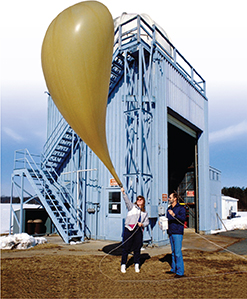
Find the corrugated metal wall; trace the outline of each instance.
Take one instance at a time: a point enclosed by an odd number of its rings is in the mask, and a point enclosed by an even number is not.
[[[201,230],[208,230],[207,217],[209,210],[206,204],[209,193],[209,184],[208,173],[209,169],[208,146],[208,106],[207,99],[174,66],[168,57],[159,50],[151,49],[151,55],[143,46],[140,40],[138,45],[125,50],[120,53],[124,62],[124,71],[121,79],[112,91],[108,100],[106,123],[106,130],[109,152],[116,171],[132,199],[140,192],[146,197],[147,207],[151,217],[147,238],[151,236],[153,241],[161,244],[167,242],[167,235],[162,233],[157,224],[158,218],[153,216],[157,211],[158,204],[162,204],[167,208],[167,202],[162,202],[162,195],[168,195],[168,143],[167,139],[168,109],[169,108],[184,119],[196,130],[195,134],[199,134],[198,145],[198,166],[199,184],[198,191],[200,198],[199,204],[200,216],[199,222]],[[68,183],[80,205],[85,205],[86,235],[96,238],[120,240],[123,226],[123,220],[126,214],[125,206],[121,202],[121,213],[117,215],[110,215],[108,208],[109,192],[115,191],[120,192],[120,187],[110,185],[111,175],[95,155],[81,140],[74,149],[74,154],[65,161],[63,172],[71,172],[79,170],[98,169],[79,173],[79,195],[77,192],[78,188],[77,173],[72,173],[67,177]],[[53,103],[49,101],[48,110],[48,136],[61,118]],[[128,53],[132,51],[132,58],[131,63],[127,60]],[[113,236],[113,229],[117,232]]]
[[[187,81],[180,75],[178,71],[173,68],[169,62],[165,62],[166,66],[165,65],[166,86],[167,106],[175,111],[184,118],[193,124],[203,132],[205,126],[204,121],[204,103],[205,99],[196,89],[192,88],[191,84]]]

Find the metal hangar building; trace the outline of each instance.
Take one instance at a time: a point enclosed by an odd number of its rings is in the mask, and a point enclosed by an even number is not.
[[[115,38],[108,101],[106,123],[107,142],[113,164],[130,198],[134,201],[139,194],[145,197],[150,223],[144,234],[144,241],[160,245],[168,243],[168,235],[159,228],[160,207],[167,208],[169,194],[176,190],[186,205],[188,216],[188,226],[201,233],[207,233],[220,227],[221,205],[221,193],[220,172],[209,166],[208,121],[208,104],[205,81],[170,41],[164,30],[160,27],[147,15],[125,14],[115,20]],[[83,240],[87,238],[115,240],[121,240],[125,217],[127,212],[121,196],[120,188],[104,165],[92,151],[76,134],[62,116],[49,95],[48,104],[47,139],[41,157],[32,155],[26,150],[20,150],[15,152],[15,164],[12,176],[12,198],[17,191],[23,204],[24,193],[40,201],[58,232],[66,243],[76,239]],[[19,217],[10,209],[21,233],[24,228],[24,219],[21,212]],[[32,192],[28,191],[25,184],[30,184]]]

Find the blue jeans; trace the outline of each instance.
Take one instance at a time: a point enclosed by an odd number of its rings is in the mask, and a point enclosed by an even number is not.
[[[169,236],[171,246],[172,254],[172,260],[171,271],[179,275],[184,275],[184,265],[182,253],[182,245],[183,235],[175,234]]]

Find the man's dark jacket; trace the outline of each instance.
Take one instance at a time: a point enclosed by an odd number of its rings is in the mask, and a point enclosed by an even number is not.
[[[184,223],[186,219],[186,210],[184,206],[177,203],[175,207],[174,205],[173,209],[172,206],[168,207],[167,211],[167,215],[168,221],[168,229],[167,231],[168,235],[177,234],[183,235],[184,231]],[[175,214],[175,216],[174,217],[169,214],[168,210],[170,210],[171,209]]]

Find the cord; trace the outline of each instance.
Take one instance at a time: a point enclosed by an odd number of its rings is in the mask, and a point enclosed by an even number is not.
[[[131,238],[133,237],[139,228],[132,234],[132,235],[118,246],[115,248],[114,248],[102,258],[99,264],[99,269],[102,275],[103,275],[109,279],[112,280],[119,282],[133,281],[138,282],[148,282],[169,281],[176,280],[176,278],[169,279],[155,280],[116,280],[112,278],[108,275],[104,273],[101,269],[101,265],[104,259],[109,255],[120,247],[125,243]],[[233,272],[226,272],[218,274],[207,275],[191,277],[183,277],[180,279],[196,279],[206,277],[210,277],[222,275],[228,274],[227,275],[233,274],[246,273],[247,273],[247,271],[235,271]],[[238,254],[235,253],[219,245],[214,242],[207,239],[201,235],[195,234],[197,235],[208,242],[228,252],[244,259],[247,260],[247,258]],[[173,216],[172,217],[176,220],[182,225],[184,225],[180,220]]]
[[[110,253],[106,253],[106,254],[101,260],[99,264],[99,269],[102,274],[108,278],[112,280],[112,278],[106,274],[102,272],[104,271],[101,270],[101,265],[104,259],[114,251],[116,250],[123,245],[130,239],[133,237],[140,227],[138,227],[131,236],[130,236],[123,242],[115,248],[114,248],[110,251],[108,252]]]

